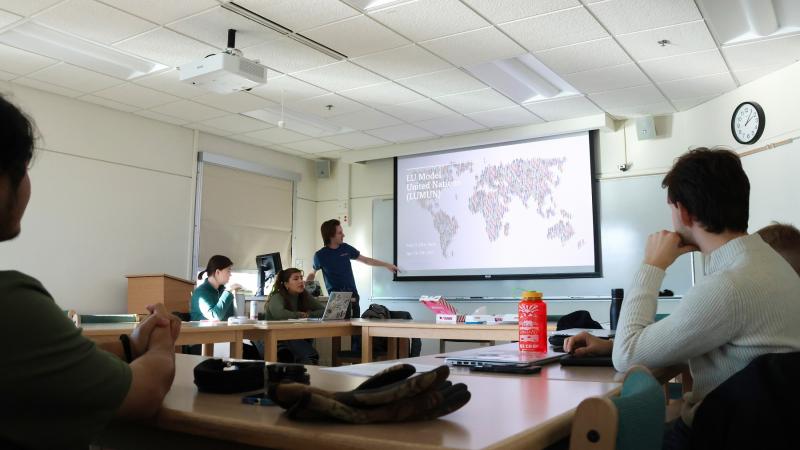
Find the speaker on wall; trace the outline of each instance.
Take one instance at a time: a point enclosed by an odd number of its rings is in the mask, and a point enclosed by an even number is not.
[[[316,160],[316,172],[317,178],[329,178],[331,173],[331,161],[322,159],[323,160]]]
[[[640,140],[654,139],[657,135],[655,124],[653,116],[647,116],[645,117],[641,117],[636,119],[637,138]]]

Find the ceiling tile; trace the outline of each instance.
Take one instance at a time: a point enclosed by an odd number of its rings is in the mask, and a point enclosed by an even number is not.
[[[261,139],[258,139],[254,137],[243,134],[239,135],[232,135],[227,138],[259,147],[265,147],[271,145],[271,144]]]
[[[411,102],[426,98],[394,82],[388,82],[340,92],[341,96],[342,95],[370,106],[384,106]]]
[[[657,83],[661,83],[684,78],[688,78],[705,75],[727,72],[728,70],[718,50],[713,50],[705,51],[640,62],[640,67]]]
[[[582,96],[573,96],[569,97],[525,104],[523,106],[537,115],[547,121],[554,121],[574,118],[588,116],[602,113],[602,111],[590,101],[586,98]]]
[[[332,151],[316,153],[312,156],[316,159],[318,158],[335,159],[339,159],[344,151],[345,150],[335,150],[337,151]]]
[[[277,77],[268,79],[268,83],[252,88],[249,92],[277,103],[283,102],[290,102],[323,95],[329,92],[327,91],[287,75]]]
[[[387,80],[347,61],[342,61],[331,65],[292,74],[297,78],[312,84],[334,92],[342,91],[359,87],[380,83]]]
[[[9,81],[13,79],[18,77],[19,75],[14,74],[0,70],[0,80],[7,81]]]
[[[59,61],[12,47],[0,44],[0,69],[19,75],[24,75],[54,64]]]
[[[298,7],[298,0],[236,0],[236,3],[270,20],[295,31],[303,31],[360,14],[359,12],[340,1],[322,0],[303,0],[302,7]]]
[[[488,22],[458,0],[421,0],[412,2],[408,2],[369,13],[372,17],[398,32],[413,41],[418,42],[472,30],[488,26]]]
[[[270,128],[272,126],[264,122],[241,115],[235,114],[207,120],[200,123],[222,130],[237,134],[250,132]]]
[[[475,65],[494,60],[508,58],[520,55],[527,52],[493,26],[423,42],[421,45],[447,60],[453,64],[461,67]]]
[[[228,136],[232,134],[231,132],[210,126],[203,123],[192,123],[183,126],[191,129],[195,129],[206,133],[221,136]]]
[[[610,91],[588,95],[596,104],[607,111],[615,108],[652,104],[667,101],[654,85],[647,85],[638,87]]]
[[[429,97],[435,97],[457,93],[471,91],[488,87],[470,75],[458,69],[449,69],[442,71],[401,79],[396,81],[406,86]]]
[[[416,45],[407,46],[353,59],[353,62],[372,71],[391,79],[402,78],[451,68],[452,65],[426,50]]]
[[[304,32],[304,35],[351,58],[399,47],[409,43],[406,39],[389,29],[366,16],[361,15],[330,24]]]
[[[183,119],[159,113],[149,110],[141,110],[133,113],[150,119],[158,121],[172,124],[177,125],[184,125],[190,121]]]
[[[125,83],[95,93],[96,96],[134,106],[137,109],[146,109],[163,104],[177,101],[181,98],[130,83]]]
[[[0,10],[0,28],[3,28],[15,22],[23,18],[21,16],[4,11]]]
[[[123,81],[112,77],[74,66],[64,63],[55,65],[50,66],[41,70],[28,75],[29,78],[61,86],[70,89],[86,93],[93,92],[124,83]]]
[[[426,120],[431,118],[449,115],[453,113],[452,110],[430,99],[422,100],[398,105],[378,107],[383,111],[398,118],[407,122],[416,122]]]
[[[471,119],[489,128],[494,128],[542,123],[543,121],[527,110],[519,106],[513,106],[513,107],[484,111],[466,115]]]
[[[740,84],[746,84],[768,74],[787,66],[789,64],[782,63],[780,64],[758,67],[737,71],[734,73]]]
[[[503,1],[491,0],[463,0],[469,5],[492,22],[498,24],[514,20],[547,13],[580,5],[577,0],[507,0]]]
[[[703,20],[695,21],[661,28],[646,30],[629,34],[620,35],[616,38],[633,59],[640,61],[654,58],[658,58],[712,49],[716,49],[716,44]],[[657,42],[664,39],[669,41],[669,45],[661,46]]]
[[[27,0],[23,1],[15,0],[0,0],[0,8],[4,10],[9,11],[22,16],[29,16],[46,8],[56,4],[64,0]]]
[[[99,97],[92,95],[85,95],[78,98],[80,100],[109,108],[126,112],[132,112],[141,108],[134,106],[118,102],[105,98]]]
[[[729,72],[712,75],[684,79],[658,84],[664,94],[671,99],[675,99],[692,98],[715,95],[730,91],[737,87]]]
[[[163,105],[149,109],[152,111],[163,114],[186,120],[190,122],[198,122],[226,115],[226,112],[206,106],[187,100],[181,100],[179,101]]]
[[[468,118],[461,115],[451,115],[414,123],[415,125],[438,135],[450,135],[485,129],[484,126]]]
[[[613,34],[627,33],[697,20],[702,18],[693,0],[671,0],[667,1],[637,0],[611,0],[603,2],[593,3],[587,6],[603,25]]]
[[[678,111],[684,111],[692,108],[708,101],[712,99],[717,97],[715,94],[710,96],[701,97],[697,98],[681,99],[672,101]]]
[[[264,130],[256,131],[244,134],[273,144],[282,144],[300,141],[309,139],[309,136],[289,130],[275,127]]]
[[[592,41],[540,52],[536,53],[536,57],[554,71],[562,75],[571,73],[624,64],[631,62],[629,58],[618,44],[609,38]]]
[[[402,123],[403,122],[393,117],[378,111],[370,109],[365,109],[355,112],[338,115],[329,119],[329,121],[341,126],[357,130],[366,130],[385,127]]]
[[[277,40],[242,49],[247,58],[260,60],[260,63],[270,68],[283,73],[291,73],[331,64],[336,62],[337,60],[333,58],[289,38],[282,38]]]
[[[153,75],[137,78],[133,82],[159,91],[185,98],[192,98],[200,96],[208,92],[188,83],[179,80],[179,72],[175,69]]]
[[[11,82],[18,84],[40,90],[49,92],[68,97],[77,97],[83,94],[83,92],[81,92],[55,85],[30,78],[20,77],[21,78],[16,78]]]
[[[794,36],[758,41],[753,43],[722,47],[722,50],[731,70],[735,71],[771,65],[788,64],[800,60],[800,35],[792,35]]]
[[[281,38],[283,35],[244,17],[221,7],[217,7],[202,13],[169,24],[168,27],[190,37],[204,42],[215,47],[225,48],[227,44],[227,37],[228,29],[236,29],[235,48],[244,48]]]
[[[276,106],[276,103],[266,99],[247,92],[240,91],[234,93],[226,94],[212,93],[208,93],[202,96],[192,99],[197,102],[233,113],[238,113]]]
[[[435,135],[413,125],[403,124],[369,131],[368,134],[375,136],[390,142],[406,142],[436,137]]]
[[[326,118],[356,111],[367,108],[364,105],[336,94],[328,94],[294,102],[287,102],[287,108],[319,117]],[[329,104],[333,107],[328,108]]]
[[[161,0],[102,0],[103,2],[143,18],[162,25],[219,5],[218,1],[212,0],[171,0],[167,1]]]
[[[343,149],[340,146],[327,142],[315,139],[309,140],[285,144],[285,147],[307,153],[318,153],[339,150]]]
[[[583,6],[505,23],[499,27],[509,34],[512,38],[532,52],[608,37],[609,35],[591,14]]]
[[[632,63],[622,65],[603,68],[569,74],[563,77],[566,81],[583,93],[593,93],[611,90],[650,84],[650,82],[643,72],[634,64]]]
[[[625,106],[616,107],[607,109],[608,113],[617,118],[633,118],[642,116],[667,115],[676,112],[676,109],[668,102],[664,101],[650,104]]]
[[[323,140],[337,145],[343,147],[351,149],[356,149],[380,146],[385,144],[388,142],[373,136],[359,132],[355,132],[353,133],[348,133],[325,137]]]
[[[53,28],[86,38],[90,40],[108,44],[130,37],[154,28],[155,25],[139,18],[93,0],[69,0],[36,16],[34,21]]]
[[[437,101],[454,110],[460,113],[465,114],[499,108],[514,106],[514,102],[502,95],[489,88],[476,91],[445,96],[436,98]]]
[[[219,49],[189,38],[167,29],[160,28],[114,45],[119,49],[172,67],[176,67],[189,62],[199,60],[210,54],[218,53]]]

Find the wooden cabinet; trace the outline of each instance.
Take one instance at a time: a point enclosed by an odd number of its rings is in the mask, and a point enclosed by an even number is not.
[[[156,303],[164,303],[168,312],[189,312],[191,295],[196,283],[191,281],[165,274],[147,274],[145,275],[128,275],[128,313],[147,314],[146,305]]]

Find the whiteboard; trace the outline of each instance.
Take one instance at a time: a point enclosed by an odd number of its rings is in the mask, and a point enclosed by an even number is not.
[[[393,281],[391,273],[377,270],[372,271],[372,298],[415,298],[421,295],[444,295],[448,297],[509,297],[518,298],[525,289],[543,291],[546,297],[589,297],[598,296],[609,297],[611,288],[626,288],[642,261],[646,238],[650,233],[663,229],[672,229],[671,217],[666,202],[666,191],[660,187],[663,175],[646,176],[605,180],[599,181],[600,237],[603,276],[599,278],[453,281]],[[378,199],[373,201],[373,254],[379,260],[392,261],[394,257],[393,240],[393,199]],[[675,295],[683,295],[692,285],[692,264],[690,255],[682,255],[668,270],[661,289],[671,289]]]
[[[749,231],[754,232],[760,228],[769,224],[773,221],[792,224],[800,228],[800,176],[798,172],[800,168],[800,140],[795,140],[793,143],[751,155],[742,158],[743,166],[750,180],[751,187]]]

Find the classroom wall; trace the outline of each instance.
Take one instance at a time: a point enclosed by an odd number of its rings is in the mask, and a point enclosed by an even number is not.
[[[297,187],[298,197],[294,237],[297,255],[310,255],[316,211],[316,183],[312,161],[200,133],[195,143],[195,131],[72,99],[8,83],[1,83],[0,91],[25,111],[35,122],[40,137],[30,174],[32,181],[32,197],[22,223],[22,233],[17,239],[1,244],[0,268],[19,270],[40,279],[62,307],[88,313],[118,313],[127,311],[127,274],[162,273],[188,278],[190,274],[196,159],[196,148],[302,174]]]

